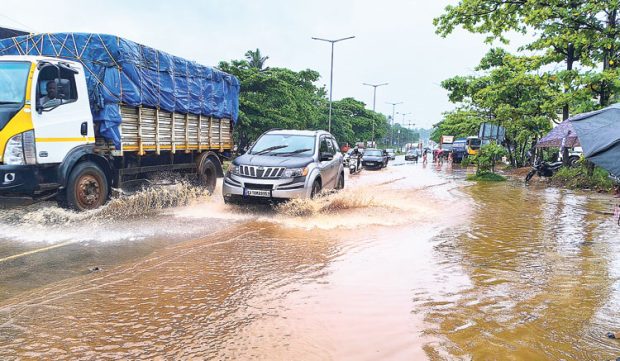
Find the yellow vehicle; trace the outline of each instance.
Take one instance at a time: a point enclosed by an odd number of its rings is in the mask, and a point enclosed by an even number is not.
[[[472,156],[477,155],[480,149],[481,145],[481,141],[478,137],[474,136],[471,136],[466,139],[465,149],[466,147],[466,152],[468,156]]]
[[[229,157],[233,147],[232,132],[238,111],[239,82],[234,76],[112,35],[67,33],[63,34],[44,34],[0,40],[0,205],[55,199],[62,206],[81,211],[99,207],[109,199],[112,188],[121,189],[148,183],[150,177],[159,172],[178,173],[211,191],[215,188],[216,177],[223,177],[222,160]],[[54,54],[56,47],[65,49]]]

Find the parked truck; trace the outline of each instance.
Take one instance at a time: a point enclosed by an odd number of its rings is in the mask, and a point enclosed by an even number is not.
[[[232,132],[238,113],[239,83],[235,76],[112,35],[73,33],[57,33],[24,36],[0,40],[0,204],[19,203],[56,199],[60,205],[80,211],[100,207],[109,199],[112,188],[121,188],[143,182],[155,172],[179,172],[212,191],[218,176],[223,176],[222,161],[233,148]]]

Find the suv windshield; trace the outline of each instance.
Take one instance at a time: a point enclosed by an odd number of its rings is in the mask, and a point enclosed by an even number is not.
[[[23,104],[25,97],[27,80],[30,68],[30,62],[0,62],[0,105],[7,104]]]
[[[249,152],[249,154],[260,155],[268,155],[297,156],[310,156],[314,154],[315,144],[315,137],[313,136],[291,135],[281,134],[266,134],[258,139],[256,143]]]

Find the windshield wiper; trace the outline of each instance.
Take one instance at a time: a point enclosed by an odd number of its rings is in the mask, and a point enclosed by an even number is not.
[[[253,155],[261,155],[270,152],[274,150],[280,149],[288,147],[288,145],[277,145],[279,146],[275,146],[269,147],[257,152],[252,152]]]
[[[16,102],[4,101],[0,101],[0,105],[13,104],[21,104],[21,102]]]
[[[313,149],[309,148],[301,148],[303,149],[299,149],[291,151],[279,153],[275,153],[278,155],[290,155],[302,153],[307,151],[311,151]]]

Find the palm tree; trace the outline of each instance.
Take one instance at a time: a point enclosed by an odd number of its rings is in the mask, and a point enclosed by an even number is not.
[[[249,67],[258,69],[260,71],[268,70],[268,66],[267,68],[263,68],[264,65],[266,61],[269,57],[267,56],[262,56],[262,55],[258,47],[255,51],[249,50],[245,53],[245,56],[248,62]]]

